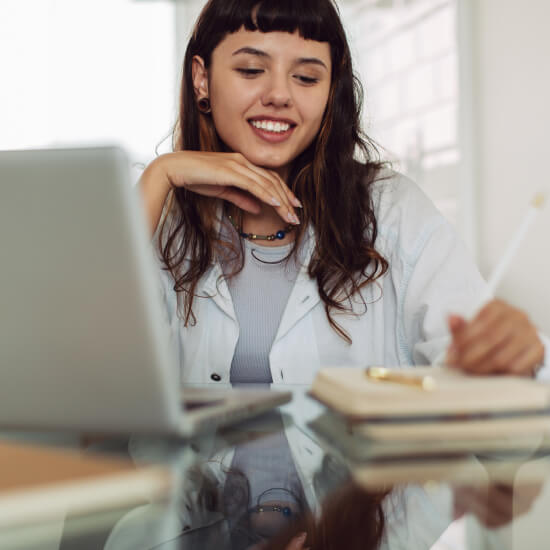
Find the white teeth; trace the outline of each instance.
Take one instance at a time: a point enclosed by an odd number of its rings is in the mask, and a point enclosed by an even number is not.
[[[290,128],[290,124],[276,121],[265,121],[267,120],[258,121],[252,120],[251,123],[256,128],[276,133],[286,132]]]

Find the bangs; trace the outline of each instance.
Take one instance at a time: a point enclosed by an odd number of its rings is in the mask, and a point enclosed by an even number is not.
[[[237,31],[243,27],[250,31],[271,32],[278,31],[292,33],[297,31],[302,38],[322,42],[331,42],[335,41],[334,22],[340,18],[335,5],[330,1],[304,0],[227,0],[223,4],[223,8],[217,13],[218,23],[229,34]]]

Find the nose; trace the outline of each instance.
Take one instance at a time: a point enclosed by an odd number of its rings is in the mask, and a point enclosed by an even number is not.
[[[292,97],[287,75],[285,74],[272,74],[271,78],[267,80],[267,84],[262,99],[262,104],[265,106],[272,106],[278,108],[291,106],[292,102]]]

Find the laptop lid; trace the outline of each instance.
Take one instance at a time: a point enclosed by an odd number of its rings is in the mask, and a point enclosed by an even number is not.
[[[0,152],[0,426],[14,428],[41,428],[120,431],[176,432],[182,421],[179,394],[179,377],[168,339],[168,332],[159,298],[159,283],[144,215],[137,189],[130,184],[128,159],[119,148],[106,147],[90,149],[67,149]]]

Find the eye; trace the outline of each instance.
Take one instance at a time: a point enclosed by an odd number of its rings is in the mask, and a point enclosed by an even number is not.
[[[252,78],[264,72],[263,69],[247,68],[238,68],[235,70],[244,76],[244,77],[248,78]]]
[[[318,78],[305,76],[303,75],[295,75],[295,78],[302,83],[307,85],[311,85],[315,84],[320,81],[319,80]]]

